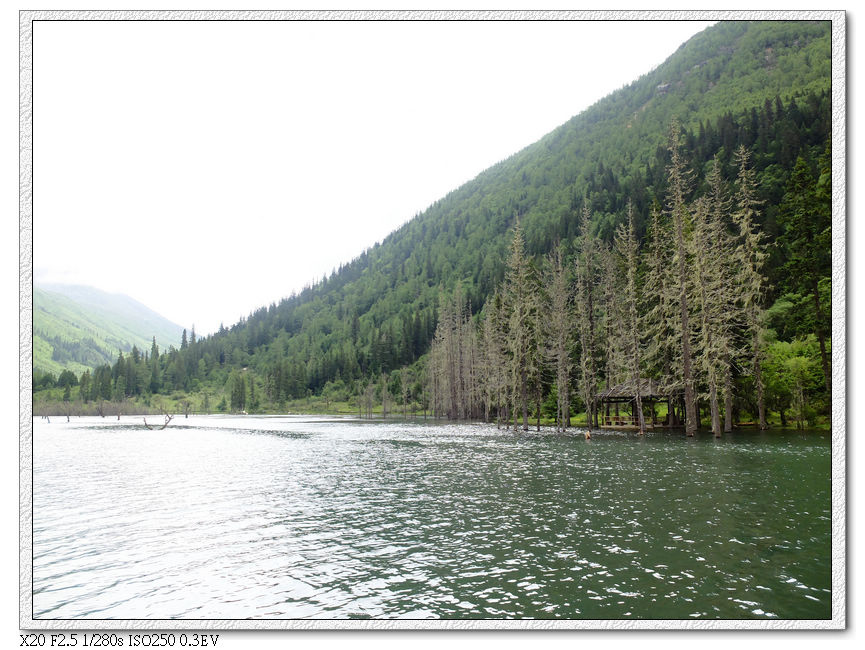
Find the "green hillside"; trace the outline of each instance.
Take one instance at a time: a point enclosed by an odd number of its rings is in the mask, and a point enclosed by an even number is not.
[[[122,392],[133,398],[176,392],[223,396],[233,406],[244,405],[250,410],[281,410],[287,401],[319,394],[357,401],[374,381],[377,391],[424,401],[426,361],[444,301],[457,287],[475,321],[482,319],[485,303],[503,283],[515,223],[520,220],[526,252],[536,268],[559,241],[569,262],[575,260],[578,240],[585,229],[601,246],[611,245],[617,227],[627,221],[627,205],[632,202],[637,240],[645,245],[652,207],[666,205],[668,188],[668,132],[674,119],[682,125],[687,164],[696,181],[690,200],[706,194],[705,177],[716,155],[724,182],[734,184],[738,173],[733,153],[741,146],[749,150],[760,206],[755,223],[768,242],[763,302],[772,328],[786,341],[826,331],[822,315],[807,315],[808,291],[789,262],[808,248],[796,226],[791,188],[819,185],[826,191],[825,157],[831,134],[831,55],[830,22],[722,22],[695,36],[651,72],[600,101],[539,140],[461,186],[321,282],[285,300],[264,307],[227,329],[159,356],[158,363],[142,359],[103,371],[101,389],[89,388],[91,396],[117,394],[116,378],[126,372]],[[413,366],[416,382],[403,387],[397,369]],[[811,284],[823,294],[829,289],[828,271]],[[579,223],[582,209],[591,215],[585,228]],[[554,389],[548,378],[541,385],[546,396]],[[579,83],[577,66],[573,79],[562,82]],[[747,377],[736,377],[747,390]]]
[[[135,345],[141,350],[149,350],[154,336],[161,345],[180,345],[182,329],[126,295],[106,293],[90,287],[71,285],[44,285],[34,287],[33,333],[34,343],[34,370],[59,376],[62,370],[67,369],[79,374],[88,369],[115,362],[120,351],[129,352]]]
[[[329,380],[373,375],[411,363],[426,351],[435,327],[440,288],[450,291],[460,281],[475,313],[503,277],[510,228],[519,214],[530,255],[538,256],[550,250],[557,238],[569,242],[578,234],[578,210],[585,196],[590,206],[597,235],[609,241],[617,224],[623,222],[628,199],[635,201],[639,234],[645,234],[651,201],[663,198],[667,157],[663,147],[670,122],[675,117],[689,127],[699,169],[719,150],[729,171],[733,151],[740,142],[755,150],[755,165],[762,175],[761,192],[768,205],[762,216],[765,230],[777,233],[776,208],[797,155],[803,150],[815,159],[829,138],[830,36],[828,23],[733,22],[716,25],[691,39],[656,70],[601,101],[540,140],[457,189],[322,282],[277,305],[261,309],[244,322],[203,342],[201,352],[218,361],[223,357],[264,372],[271,363],[282,363],[280,374],[293,376],[291,393],[319,392]]]

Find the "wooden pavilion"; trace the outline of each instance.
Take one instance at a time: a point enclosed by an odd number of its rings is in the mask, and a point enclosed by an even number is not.
[[[684,388],[664,386],[654,379],[640,378],[636,380],[632,379],[621,384],[607,388],[596,395],[599,427],[607,429],[638,430],[640,425],[636,410],[636,395],[640,395],[646,429],[682,427],[684,419]],[[667,403],[667,416],[660,421],[656,406],[660,403]]]

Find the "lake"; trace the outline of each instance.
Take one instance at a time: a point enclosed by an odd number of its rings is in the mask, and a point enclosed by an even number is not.
[[[33,614],[36,619],[165,619],[308,618],[816,619],[831,618],[831,449],[829,433],[740,431],[716,440],[707,432],[689,440],[680,432],[629,433],[597,431],[589,442],[578,432],[507,432],[492,425],[363,420],[307,416],[179,416],[163,431],[146,431],[140,417],[33,419]]]

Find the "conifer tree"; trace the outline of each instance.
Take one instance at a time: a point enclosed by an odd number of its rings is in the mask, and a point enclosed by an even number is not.
[[[150,392],[154,394],[158,393],[161,387],[161,376],[159,364],[159,351],[154,335],[150,354],[151,374],[149,385]]]
[[[717,350],[713,353],[719,360],[713,358],[712,363],[721,364],[714,370],[719,376],[717,389],[724,395],[724,432],[732,432],[733,376],[733,364],[740,353],[737,347],[735,333],[742,325],[743,320],[738,275],[741,265],[735,254],[735,241],[728,228],[731,209],[731,201],[721,170],[721,162],[716,154],[707,179],[709,188],[706,221],[701,230],[706,236],[704,244],[707,273],[706,277],[710,284],[713,337]]]
[[[635,395],[635,414],[640,435],[645,434],[646,428],[642,405],[640,368],[641,364],[640,319],[639,321],[637,286],[637,275],[639,260],[639,245],[636,237],[633,204],[629,200],[627,213],[628,217],[627,226],[620,224],[616,234],[616,248],[624,263],[625,275],[623,320],[627,335],[625,341],[628,375],[634,385]]]
[[[557,244],[553,251],[548,255],[545,284],[547,288],[548,304],[547,309],[545,347],[547,357],[555,369],[557,396],[557,404],[556,425],[557,431],[565,431],[570,425],[570,378],[572,366],[571,355],[571,334],[573,315],[572,290],[561,246]]]
[[[458,283],[453,295],[449,300],[442,292],[440,297],[439,320],[430,350],[429,359],[431,391],[436,410],[451,419],[463,419],[477,416],[478,412],[477,404],[480,396],[476,374],[477,356],[477,336],[463,297],[461,286]]]
[[[386,373],[382,373],[380,376],[380,394],[382,405],[382,417],[387,419],[388,413],[388,409],[390,402],[390,395],[387,384],[388,382],[388,377]]]
[[[737,282],[740,306],[742,311],[746,328],[750,335],[750,346],[751,366],[757,399],[759,429],[768,429],[765,407],[764,384],[762,375],[763,343],[763,313],[762,304],[765,291],[765,279],[762,273],[762,268],[766,257],[763,233],[758,229],[757,218],[757,209],[760,204],[756,195],[756,181],[754,172],[750,165],[750,153],[742,145],[735,153],[735,160],[738,167],[737,192],[736,199],[737,209],[732,216],[738,231],[738,242],[733,254],[738,274]]]
[[[590,230],[590,214],[588,205],[584,203],[581,218],[581,234],[579,240],[580,254],[577,261],[576,274],[577,318],[579,325],[581,381],[580,379],[580,390],[586,409],[587,425],[590,430],[598,426],[595,394],[597,387],[597,376],[595,358],[596,349],[595,332],[595,309],[594,290],[596,278],[596,241],[592,238]]]
[[[814,327],[820,349],[822,367],[827,391],[831,390],[831,376],[826,342],[828,321],[821,296],[820,286],[821,280],[828,279],[831,273],[831,204],[828,199],[831,195],[831,174],[827,149],[821,161],[823,168],[823,184],[818,194],[817,183],[806,161],[800,156],[797,160],[779,210],[779,221],[785,229],[778,240],[787,248],[786,276],[789,287],[810,297],[813,309]]]
[[[691,218],[687,197],[691,190],[692,176],[681,153],[680,132],[678,123],[674,121],[671,126],[668,143],[671,160],[668,170],[669,185],[668,189],[667,208],[672,220],[674,240],[675,290],[677,295],[679,315],[677,323],[681,345],[681,376],[684,387],[685,413],[685,431],[687,436],[693,436],[698,428],[698,423],[690,333],[688,251],[687,241]]]
[[[673,258],[669,243],[672,238],[668,223],[663,220],[660,207],[656,203],[652,208],[648,243],[645,258],[646,272],[642,300],[644,305],[641,318],[641,329],[645,334],[646,347],[645,354],[647,364],[660,379],[661,385],[672,398],[673,391],[680,388],[681,360],[679,355],[681,330],[676,326],[679,314],[674,293]],[[673,425],[673,413],[669,412],[667,419],[667,425]]]
[[[82,374],[79,380],[79,395],[81,400],[86,404],[90,400],[91,378],[91,374],[89,370],[85,370]]]
[[[724,277],[719,271],[724,261],[718,257],[719,249],[715,244],[718,234],[715,230],[718,225],[712,221],[709,200],[701,196],[694,204],[693,269],[696,292],[694,303],[698,324],[696,367],[705,378],[708,388],[712,431],[717,438],[721,436],[719,397],[720,385],[723,374],[724,351],[723,313],[724,308],[723,293],[726,288],[723,284]]]
[[[411,385],[414,379],[412,370],[408,367],[404,367],[400,374],[400,383],[403,411],[404,419],[407,419],[407,411],[410,393]]]
[[[501,425],[502,417],[506,417],[508,399],[507,336],[503,302],[500,292],[497,289],[492,298],[486,304],[485,315],[482,325],[482,335],[481,339],[483,386],[485,409],[485,419],[489,421],[491,409],[495,406],[497,427]]]
[[[508,259],[503,296],[508,320],[508,338],[510,387],[512,392],[511,398],[514,416],[514,426],[516,430],[518,413],[522,413],[523,430],[528,430],[528,388],[529,378],[535,367],[535,338],[537,330],[537,307],[533,299],[537,286],[533,270],[525,251],[525,245],[519,221],[517,219]]]
[[[607,245],[601,244],[598,248],[600,257],[602,300],[603,328],[605,371],[605,384],[607,388],[620,384],[628,374],[628,366],[625,340],[626,336],[623,327],[626,316],[623,312],[620,299],[622,274],[619,268],[619,261],[613,249]]]

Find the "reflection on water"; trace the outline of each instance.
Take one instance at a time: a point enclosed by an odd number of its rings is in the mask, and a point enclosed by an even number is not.
[[[34,618],[585,618],[830,618],[830,447],[828,434],[738,432],[716,442],[710,435],[689,440],[676,433],[651,433],[644,439],[626,433],[596,433],[590,442],[575,434],[503,432],[490,425],[431,425],[397,422],[379,423],[311,417],[206,417],[175,420],[165,431],[147,431],[137,421],[82,418],[67,422],[34,420]]]

